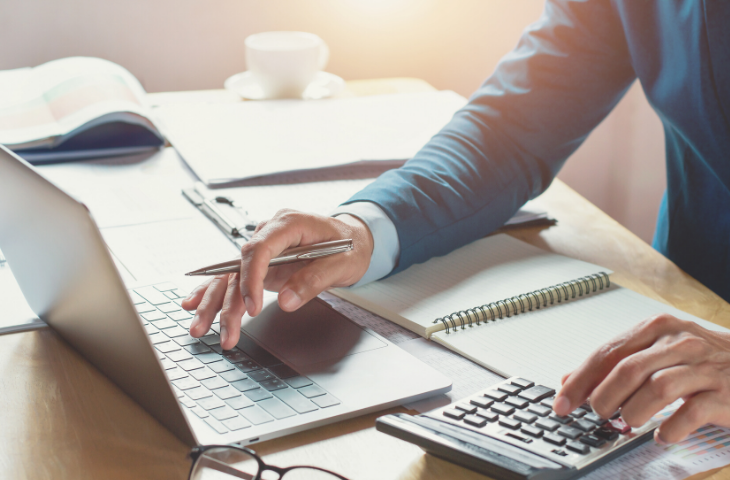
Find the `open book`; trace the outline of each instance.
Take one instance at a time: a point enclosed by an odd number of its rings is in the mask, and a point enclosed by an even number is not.
[[[145,100],[145,91],[135,77],[122,67],[106,60],[86,57],[71,57],[49,62],[33,68],[0,71],[0,142],[34,164],[137,153],[158,148],[164,144],[164,139],[151,119]]]
[[[650,316],[665,312],[715,330],[723,328],[613,284],[610,279],[611,271],[593,264],[545,251],[504,234],[481,239],[442,257],[437,257],[385,279],[353,289],[334,289],[332,293],[438,343],[503,376],[524,376],[542,384],[557,387],[561,376],[578,367],[592,351],[612,338]]]

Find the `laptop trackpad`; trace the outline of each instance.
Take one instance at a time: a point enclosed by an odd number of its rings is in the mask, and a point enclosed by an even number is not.
[[[313,300],[295,312],[290,313],[282,311],[275,300],[268,302],[260,315],[253,318],[244,315],[241,330],[250,336],[272,353],[293,366],[305,366],[324,362],[332,364],[349,355],[384,347],[388,345],[372,335],[318,299]]]

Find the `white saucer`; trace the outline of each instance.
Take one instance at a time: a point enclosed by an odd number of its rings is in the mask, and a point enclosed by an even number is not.
[[[345,83],[343,79],[336,75],[322,71],[317,73],[314,80],[308,85],[302,95],[302,99],[311,100],[326,98],[331,96],[337,93],[343,89]],[[224,83],[225,89],[235,93],[246,99],[255,100],[266,100],[263,90],[254,80],[251,72],[247,71],[230,76]]]

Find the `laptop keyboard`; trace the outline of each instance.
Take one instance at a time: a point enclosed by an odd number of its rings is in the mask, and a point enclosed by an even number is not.
[[[173,284],[166,283],[130,290],[130,295],[181,405],[192,412],[221,434],[313,412],[340,404],[339,400],[305,376],[300,374],[243,334],[233,350],[223,350],[220,345],[218,318],[207,335],[198,339],[188,335],[194,314],[181,308],[181,302],[187,296]]]

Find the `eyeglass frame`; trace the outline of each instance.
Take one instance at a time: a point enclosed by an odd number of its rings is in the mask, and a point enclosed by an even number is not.
[[[211,462],[215,462],[215,466],[220,468],[219,471],[244,480],[261,480],[261,476],[264,471],[272,471],[278,474],[280,479],[289,471],[299,468],[304,468],[318,470],[332,475],[341,480],[350,480],[345,477],[332,471],[317,466],[301,465],[297,465],[284,468],[266,464],[260,456],[254,451],[246,447],[231,445],[200,445],[192,448],[188,456],[193,461],[188,476],[188,480],[192,480],[192,474],[198,462],[204,455],[206,451],[218,448],[225,448],[237,450],[245,453],[251,456],[257,461],[259,469],[257,475],[251,479],[241,476],[242,473],[248,477],[250,475],[224,463],[216,460],[211,457],[207,457]]]

